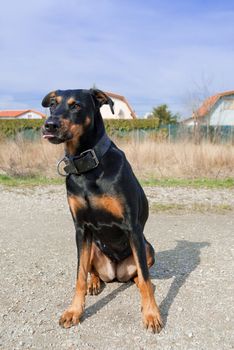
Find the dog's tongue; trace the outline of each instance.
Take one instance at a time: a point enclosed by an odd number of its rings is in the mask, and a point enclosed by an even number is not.
[[[51,134],[46,134],[42,136],[44,137],[42,138],[49,139],[47,138],[52,138],[55,136]]]

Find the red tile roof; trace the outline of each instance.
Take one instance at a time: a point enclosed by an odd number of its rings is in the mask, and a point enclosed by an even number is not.
[[[28,113],[32,112],[39,115],[43,118],[47,118],[45,117],[47,116],[42,113],[35,110],[29,109],[27,110],[4,110],[0,111],[0,118],[16,118],[26,113]]]
[[[230,95],[234,94],[234,90],[230,91],[228,91],[211,96],[206,99],[198,109],[196,112],[196,116],[200,118],[200,117],[204,117],[211,109],[221,97]]]

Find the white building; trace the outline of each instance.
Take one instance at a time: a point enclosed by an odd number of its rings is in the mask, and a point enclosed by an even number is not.
[[[137,117],[134,111],[124,96],[109,92],[104,92],[113,100],[114,104],[114,112],[116,113],[112,114],[112,113],[109,106],[107,105],[103,105],[100,110],[103,118],[106,119],[136,119]]]
[[[46,118],[46,115],[35,110],[0,110],[0,120],[3,119],[42,119]]]

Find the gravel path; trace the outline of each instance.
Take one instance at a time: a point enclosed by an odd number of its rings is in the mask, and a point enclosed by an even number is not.
[[[156,264],[151,269],[152,281],[156,287],[155,294],[163,316],[165,327],[159,335],[153,335],[143,329],[140,312],[140,299],[138,289],[131,283],[108,283],[99,296],[87,297],[85,313],[81,324],[68,330],[61,329],[58,325],[58,318],[71,300],[74,287],[76,267],[76,254],[73,225],[67,205],[64,187],[58,186],[28,190],[17,189],[7,190],[1,187],[0,216],[0,264],[1,272],[0,345],[3,350],[24,349],[67,349],[98,349],[102,350],[123,349],[179,349],[220,350],[234,348],[233,324],[233,239],[234,211],[228,211],[224,214],[201,213],[181,215],[164,213],[151,215],[145,231],[146,236],[156,248]],[[233,191],[146,188],[150,201],[184,201],[188,204],[199,199],[215,201],[233,206]]]
[[[199,207],[206,209],[218,208],[222,208],[228,207],[229,209],[234,208],[234,189],[211,189],[199,188],[201,189],[174,187],[175,188],[146,187],[145,190],[150,203],[155,203],[162,204],[166,205],[175,204],[186,207],[187,209],[192,208],[195,206]]]

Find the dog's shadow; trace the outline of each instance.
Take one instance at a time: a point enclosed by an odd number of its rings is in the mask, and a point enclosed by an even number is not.
[[[157,253],[154,266],[151,267],[150,272],[151,279],[154,280],[167,279],[174,278],[171,284],[166,296],[161,303],[159,307],[161,312],[164,324],[166,324],[169,310],[180,289],[184,284],[191,273],[200,263],[200,257],[201,249],[210,245],[208,242],[192,242],[184,240],[178,240],[175,248]],[[87,308],[85,310],[82,320],[83,321],[96,313],[102,308],[116,297],[120,293],[132,286],[132,282],[122,284],[116,289],[106,296]]]
[[[164,324],[165,325],[167,321],[169,310],[180,289],[185,283],[191,272],[195,270],[200,263],[200,259],[201,249],[210,245],[210,243],[206,242],[192,242],[185,240],[178,240],[176,245],[173,249],[160,252],[156,253],[156,261],[154,265],[150,270],[150,275],[152,280],[158,280],[174,278],[167,293],[167,294],[159,306],[162,316]]]

